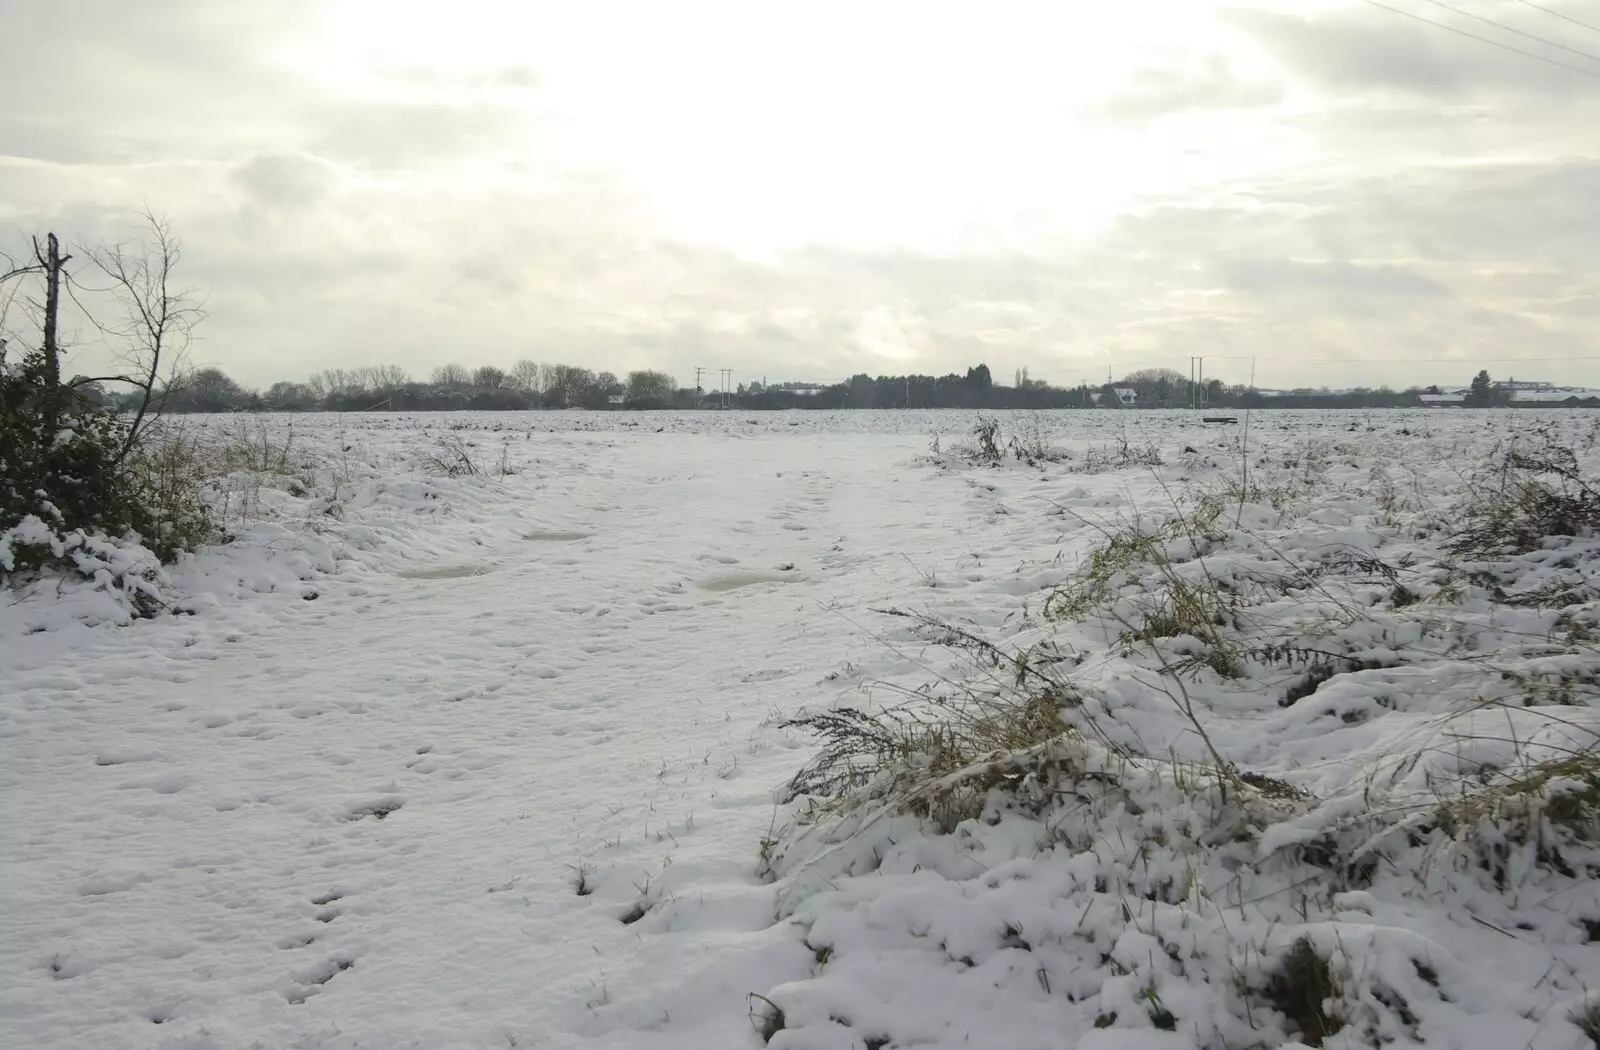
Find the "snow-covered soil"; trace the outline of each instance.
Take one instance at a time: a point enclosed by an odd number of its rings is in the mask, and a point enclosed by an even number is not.
[[[970,413],[877,413],[222,417],[193,421],[237,454],[215,497],[234,539],[166,570],[152,582],[164,612],[136,617],[112,586],[43,581],[0,600],[0,1046],[221,1048],[760,1047],[1202,1047],[1282,1046],[1296,1028],[1253,995],[1302,937],[1331,962],[1330,1012],[1347,1023],[1322,1044],[1578,1050],[1592,1044],[1569,1017],[1600,984],[1600,858],[1568,848],[1556,866],[1542,842],[1498,842],[1499,874],[1422,834],[1370,852],[1375,870],[1329,890],[1307,844],[1344,851],[1353,813],[1420,810],[1440,780],[1499,767],[1531,746],[1578,746],[1593,720],[1592,592],[1582,551],[1528,556],[1506,588],[1562,590],[1562,602],[1508,604],[1444,568],[1437,522],[1492,442],[1535,421],[1533,413],[1259,413],[1246,457],[1261,490],[1227,512],[1204,565],[1236,582],[1261,637],[1283,647],[1338,649],[1355,667],[1285,707],[1304,665],[1189,675],[1206,745],[1163,676],[1100,620],[1045,619],[1051,589],[1076,581],[1107,527],[1168,519],[1188,496],[1237,476],[1241,432],[1178,413],[1066,413],[1006,418],[1009,431],[1075,453],[1065,464],[976,466],[948,455]],[[982,796],[965,820],[927,820],[869,799],[840,825],[784,791],[819,745],[784,720],[845,705],[871,709],[973,669],[884,608],[953,620],[1004,647],[1067,654],[1086,732],[1056,766],[1116,781],[1116,795],[1065,803],[1037,781]],[[1335,550],[1372,554],[1404,579],[1348,570],[1258,595],[1251,582]],[[1485,707],[1495,726],[1441,745],[1439,716],[1538,679],[1528,711]],[[1274,790],[1243,801],[1200,781],[1213,747]],[[1592,449],[1590,416],[1547,412],[1539,418]],[[1163,466],[1116,465],[1123,443],[1160,449]],[[265,441],[279,472],[246,470],[241,446]],[[1181,637],[1151,651],[1178,660],[1199,650]]]

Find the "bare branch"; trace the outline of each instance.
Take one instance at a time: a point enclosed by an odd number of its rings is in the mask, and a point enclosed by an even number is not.
[[[77,377],[63,384],[65,388],[74,389],[78,387],[101,382],[113,382],[122,383],[142,388],[144,384],[142,380],[124,375],[108,375],[110,376]]]
[[[85,253],[105,280],[121,311],[121,318],[103,321],[90,314],[92,322],[106,335],[122,340],[122,355],[135,379],[122,379],[144,392],[118,458],[118,463],[133,449],[147,420],[159,417],[167,395],[182,369],[195,327],[205,316],[195,289],[174,287],[174,272],[182,257],[181,245],[166,222],[148,211],[143,213],[143,241],[135,247],[121,242],[90,249]],[[159,383],[164,369],[169,382]]]

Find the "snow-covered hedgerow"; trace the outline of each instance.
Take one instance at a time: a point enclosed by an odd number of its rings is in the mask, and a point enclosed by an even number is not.
[[[1240,476],[1174,493],[1166,516],[1092,522],[1102,539],[1072,578],[1049,593],[1029,626],[1000,647],[974,626],[901,613],[898,643],[951,650],[960,666],[892,706],[834,709],[793,720],[823,736],[823,751],[793,780],[793,823],[763,845],[763,870],[780,883],[785,917],[804,926],[818,963],[813,977],[763,991],[771,1047],[1223,1048],[1417,1046],[1578,1050],[1595,1044],[1600,956],[1600,555],[1592,502],[1600,461],[1592,445],[1546,431],[1499,446],[1446,491],[1401,482],[1385,449],[1322,440],[1254,461]],[[1361,485],[1330,486],[1329,463],[1373,464]]]
[[[128,464],[130,491],[139,494],[138,529],[72,527],[48,500],[38,503],[39,511],[0,523],[0,634],[11,628],[25,633],[132,623],[173,614],[183,615],[248,594],[274,593],[314,601],[319,578],[330,573],[381,574],[415,571],[419,564],[471,561],[488,545],[519,541],[528,528],[517,514],[501,511],[508,480],[525,471],[532,474],[525,499],[537,499],[541,464],[524,431],[458,431],[454,426],[393,428],[387,416],[347,426],[335,420],[278,415],[170,416],[151,428]],[[434,449],[446,446],[471,469],[438,470]]]

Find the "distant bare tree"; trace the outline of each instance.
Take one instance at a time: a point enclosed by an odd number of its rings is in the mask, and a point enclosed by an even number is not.
[[[1132,387],[1138,389],[1153,388],[1164,380],[1171,385],[1188,384],[1189,379],[1178,371],[1168,368],[1147,368],[1130,373],[1123,378],[1120,385]]]
[[[560,407],[572,407],[584,404],[591,390],[595,386],[596,376],[591,370],[581,367],[565,365],[555,365],[550,367],[550,373],[545,390],[550,400]]]
[[[433,371],[431,378],[432,383],[437,386],[452,387],[464,387],[470,384],[472,377],[466,366],[458,364],[448,364],[436,367]]]
[[[280,381],[272,385],[264,396],[270,407],[299,409],[311,407],[318,399],[308,384],[298,384],[286,381]]]
[[[410,377],[404,369],[396,365],[379,365],[370,368],[370,389],[377,391],[388,391],[405,385],[410,382]]]
[[[510,371],[509,377],[511,385],[516,389],[532,394],[542,393],[542,366],[532,360],[522,359],[515,363]]]
[[[480,388],[497,389],[505,385],[508,375],[502,370],[493,366],[486,365],[478,367],[474,372],[472,378],[472,385]]]
[[[326,369],[312,375],[306,384],[320,400],[332,396],[341,396],[353,393],[362,386],[358,373],[340,368]]]
[[[671,376],[658,371],[648,370],[641,370],[628,373],[626,388],[626,396],[630,402],[660,406],[670,405],[677,387],[676,380]]]

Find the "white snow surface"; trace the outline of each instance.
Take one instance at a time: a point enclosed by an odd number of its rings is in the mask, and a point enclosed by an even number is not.
[[[785,1012],[771,1047],[1185,1048],[1297,1046],[1283,1018],[1239,1014],[1236,995],[1303,936],[1360,979],[1348,1026],[1321,1045],[1576,1050],[1594,1045],[1569,1018],[1600,985],[1600,878],[1551,874],[1524,846],[1508,845],[1502,887],[1449,851],[1384,855],[1393,871],[1320,904],[1295,899],[1293,871],[1253,868],[1263,854],[1315,838],[1355,811],[1394,745],[1434,731],[1431,718],[1504,680],[1485,654],[1551,673],[1593,671],[1593,659],[1526,643],[1557,628],[1560,609],[1507,609],[1467,594],[1447,646],[1397,609],[1373,614],[1366,652],[1426,651],[1346,676],[1286,708],[1277,704],[1288,674],[1196,688],[1214,744],[1243,767],[1282,778],[1315,799],[1240,848],[1182,849],[1210,813],[1151,767],[1121,768],[1118,803],[1040,816],[993,805],[948,833],[898,811],[807,825],[783,789],[818,744],[781,721],[959,673],[951,656],[875,610],[900,607],[958,621],[1006,646],[1052,642],[1080,655],[1108,727],[1151,756],[1205,757],[1187,722],[1094,625],[1046,624],[1038,615],[1048,590],[1072,577],[1108,522],[1170,514],[1177,491],[1235,476],[1242,457],[1279,481],[1310,473],[1293,510],[1244,504],[1223,571],[1249,576],[1252,543],[1311,557],[1337,543],[1431,566],[1438,543],[1404,524],[1455,499],[1476,455],[1535,418],[1593,448],[1592,416],[1580,413],[1258,412],[1248,435],[1183,413],[1045,412],[1002,419],[1078,456],[1066,465],[978,467],[943,456],[974,420],[958,412],[229,416],[190,420],[217,439],[289,442],[301,477],[235,470],[213,492],[233,539],[157,570],[134,544],[96,544],[96,581],[38,580],[0,599],[0,1047],[229,1048],[761,1047],[751,1013]],[[1548,720],[1496,711],[1496,729],[1386,777],[1388,805],[1412,805],[1436,780],[1492,761],[1495,747],[1564,746]],[[1165,465],[1083,473],[1084,451],[1126,440],[1157,445]],[[1529,556],[1523,586],[1592,584],[1559,553]],[[1287,625],[1333,596],[1306,588],[1261,613]],[[1188,879],[1183,901],[1106,892],[1107,872],[1119,886]],[[159,597],[160,613],[140,617],[115,584],[125,577]],[[1562,706],[1573,740],[1600,724],[1582,704]],[[438,476],[456,440],[480,475]],[[1376,609],[1388,585],[1339,592]]]

